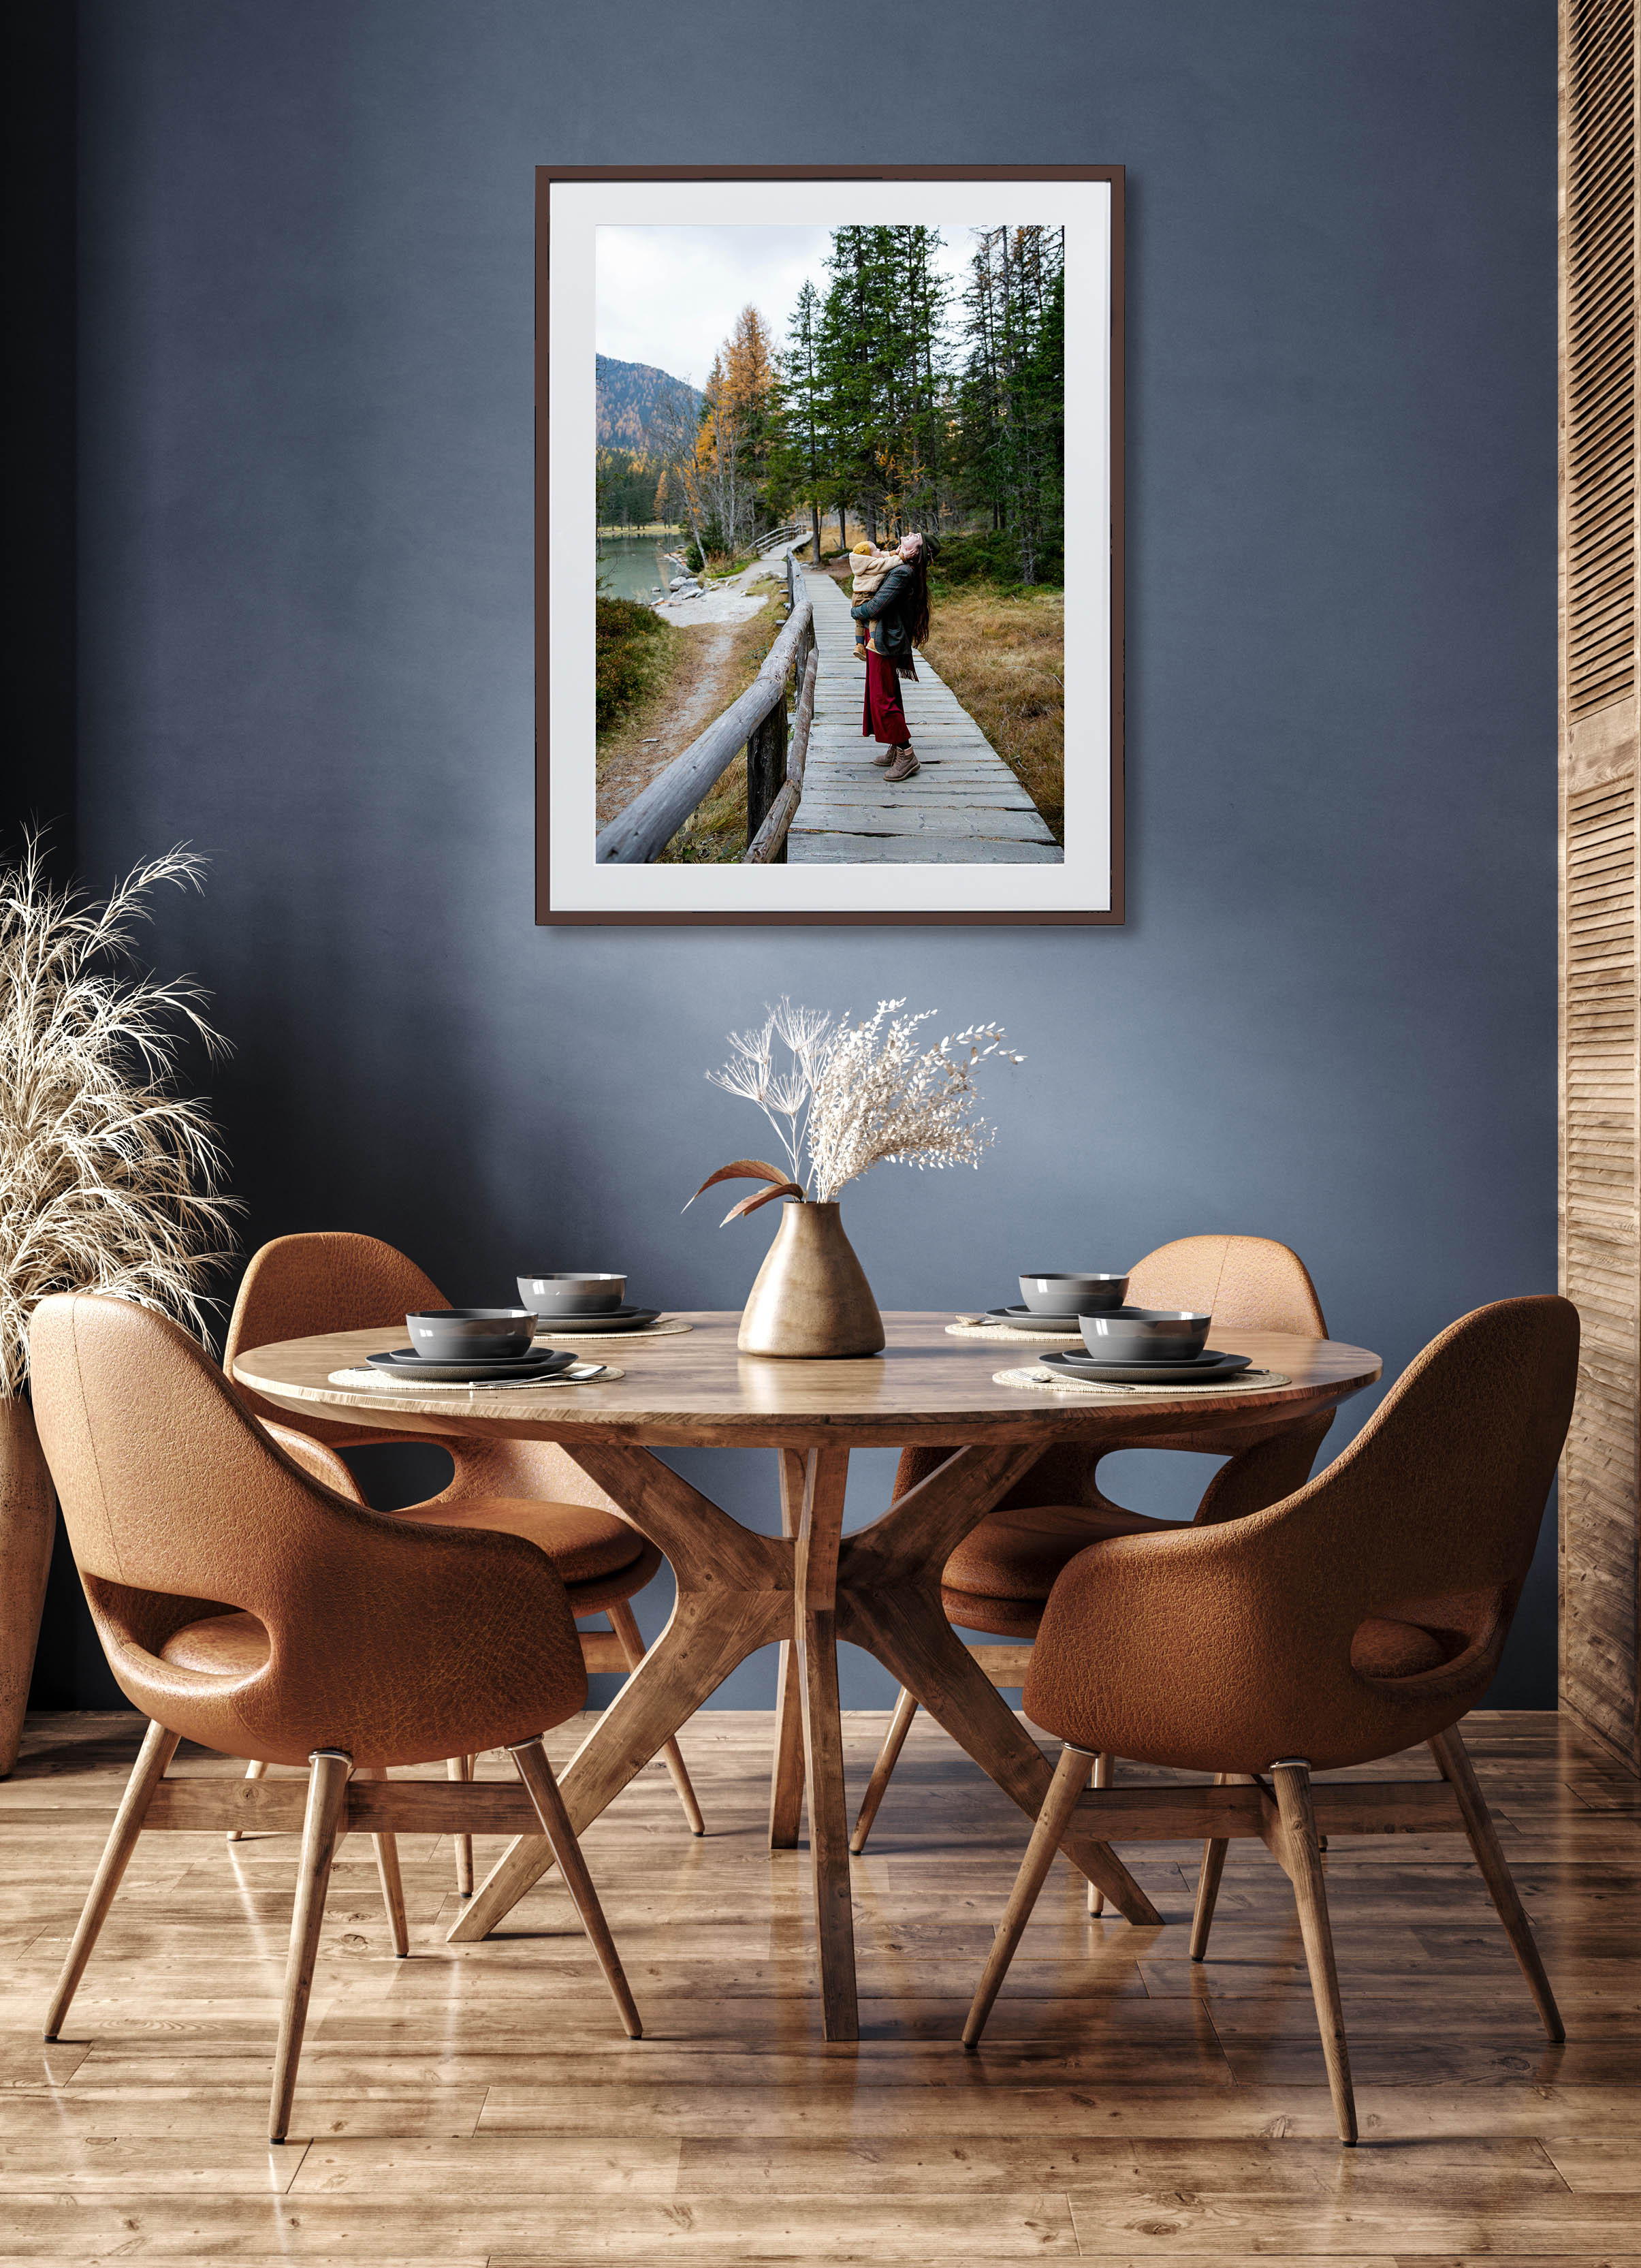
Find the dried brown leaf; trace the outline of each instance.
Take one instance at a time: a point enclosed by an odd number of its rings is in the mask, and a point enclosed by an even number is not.
[[[744,1159],[732,1161],[709,1176],[687,1202],[684,1211],[710,1188],[726,1180],[735,1178],[754,1178],[791,1186],[788,1176],[782,1168],[762,1160]]]
[[[738,1203],[725,1217],[719,1226],[725,1226],[737,1218],[747,1215],[775,1199],[791,1197],[803,1201],[804,1190],[796,1182],[787,1180],[773,1187],[761,1190]]]

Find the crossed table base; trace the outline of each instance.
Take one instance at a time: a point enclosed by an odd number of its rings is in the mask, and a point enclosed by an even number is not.
[[[626,1380],[590,1388],[395,1408],[386,1397],[327,1389],[328,1373],[391,1335],[381,1331],[291,1343],[239,1356],[239,1381],[298,1415],[352,1416],[366,1403],[377,1425],[431,1439],[448,1432],[553,1440],[673,1565],[678,1594],[669,1624],[608,1705],[559,1778],[571,1824],[581,1834],[746,1657],[771,1642],[781,1649],[769,1832],[772,1848],[796,1846],[806,1785],[825,2037],[835,2042],[859,2037],[836,1651],[840,1638],[867,1650],[1034,1821],[1050,1784],[1052,1767],[949,1624],[940,1600],[940,1576],[950,1553],[1056,1441],[1077,1437],[1111,1447],[1157,1429],[1164,1409],[1027,1396],[992,1383],[993,1349],[956,1351],[933,1317],[890,1317],[887,1355],[858,1362],[751,1364],[735,1357],[732,1317],[700,1316],[697,1334],[621,1351]],[[1196,1426],[1236,1427],[1251,1445],[1372,1381],[1377,1359],[1328,1342],[1224,1336],[1295,1377],[1286,1390],[1164,1405],[1179,1447]],[[777,1447],[784,1535],[750,1531],[652,1454],[644,1441]],[[970,1440],[866,1528],[841,1532],[850,1452],[839,1433],[865,1447],[916,1440]],[[525,1833],[511,1844],[449,1931],[453,1943],[484,1938],[554,1863],[545,1838]],[[1110,1847],[1072,1815],[1060,1847],[1130,1924],[1158,1925],[1162,1918]]]
[[[841,1638],[870,1651],[1034,1819],[1052,1778],[1049,1764],[952,1630],[939,1602],[939,1571],[951,1550],[1041,1455],[1039,1446],[962,1448],[866,1530],[841,1535],[849,1450],[780,1451],[784,1538],[751,1533],[645,1450],[577,1441],[567,1446],[577,1462],[665,1551],[677,1575],[678,1601],[668,1625],[560,1776],[564,1802],[579,1834],[744,1659],[772,1640],[782,1642],[769,1820],[771,1847],[795,1846],[806,1782],[825,2037],[852,2041],[858,2030],[836,1647]],[[553,1863],[544,1838],[519,1837],[483,1882],[449,1933],[454,1943],[482,1939]],[[1157,1924],[1161,1917],[1108,1846],[1075,1831],[1063,1843],[1068,1856],[1131,1923]]]

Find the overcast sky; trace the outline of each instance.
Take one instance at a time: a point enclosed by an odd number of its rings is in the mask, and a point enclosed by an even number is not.
[[[597,351],[614,358],[652,364],[698,387],[704,383],[717,350],[747,303],[755,304],[769,322],[777,348],[784,348],[788,319],[806,276],[823,292],[828,280],[823,264],[832,232],[817,226],[750,225],[696,227],[601,227],[597,230]],[[934,264],[954,277],[965,274],[970,252],[970,223],[941,225],[943,245]]]

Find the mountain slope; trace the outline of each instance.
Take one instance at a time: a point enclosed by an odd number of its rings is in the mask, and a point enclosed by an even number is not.
[[[701,397],[697,390],[654,366],[597,356],[598,447],[624,449],[644,457],[653,453],[655,444],[653,427],[659,411],[682,402],[693,423],[699,412]]]

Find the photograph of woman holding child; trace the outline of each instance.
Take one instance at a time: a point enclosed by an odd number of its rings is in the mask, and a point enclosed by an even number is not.
[[[1116,176],[1109,168],[1043,173],[790,177],[749,205],[737,173],[678,180],[569,168],[547,179],[548,339],[542,385],[557,405],[537,495],[550,598],[539,597],[543,918],[784,919],[882,911],[888,919],[1106,919],[1116,916]]]
[[[852,580],[855,600],[850,612],[862,629],[855,653],[865,660],[866,674],[862,735],[880,744],[872,762],[886,769],[886,781],[900,782],[916,775],[922,768],[913,748],[898,681],[903,677],[916,681],[914,650],[928,637],[931,621],[928,570],[930,546],[921,533],[908,534],[894,549],[879,552],[865,542],[854,547]]]

